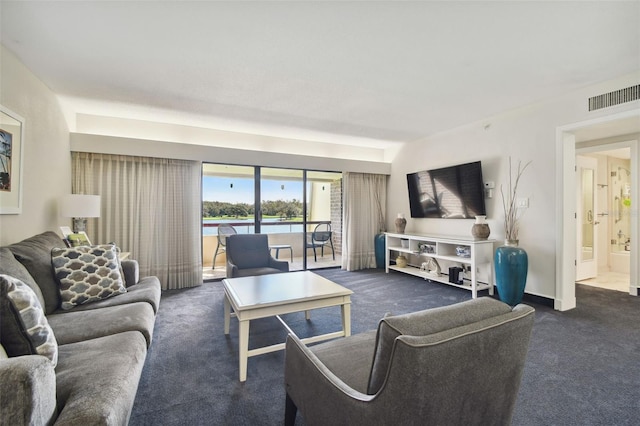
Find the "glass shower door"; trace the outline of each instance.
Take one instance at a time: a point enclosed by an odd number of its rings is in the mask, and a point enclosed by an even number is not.
[[[597,160],[594,158],[579,156],[577,158],[577,212],[576,216],[577,222],[577,244],[576,281],[592,278],[597,275],[597,234],[595,226],[599,223],[595,220],[596,205],[595,188],[596,184]]]

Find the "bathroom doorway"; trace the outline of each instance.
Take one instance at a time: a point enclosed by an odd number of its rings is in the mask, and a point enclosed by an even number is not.
[[[615,145],[595,145],[591,146],[577,149],[576,168],[576,191],[577,197],[576,216],[577,221],[576,283],[628,293],[630,285],[631,211],[631,147],[619,147]]]

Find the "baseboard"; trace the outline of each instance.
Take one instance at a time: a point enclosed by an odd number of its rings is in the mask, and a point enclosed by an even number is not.
[[[553,299],[541,296],[530,294],[525,293],[523,297],[523,301],[526,303],[527,302],[536,304],[546,306],[553,309],[555,305],[555,300]]]
[[[553,299],[537,295],[525,293],[522,300],[523,303],[528,303],[540,305],[548,307],[554,309],[555,304],[555,300]],[[494,296],[489,296],[499,300],[498,292],[496,287],[494,285]],[[488,290],[484,290],[482,295],[488,296]]]

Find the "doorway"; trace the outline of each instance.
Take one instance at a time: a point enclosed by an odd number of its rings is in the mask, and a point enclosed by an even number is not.
[[[576,177],[577,181],[576,232],[576,283],[628,293],[630,284],[631,186],[631,159],[629,146],[612,150],[610,145],[605,144],[582,148],[578,148]]]
[[[576,143],[581,141],[610,138],[625,135],[635,135],[635,139],[625,142],[631,153],[631,189],[632,217],[638,217],[638,203],[632,200],[638,200],[639,186],[638,160],[640,155],[637,136],[640,132],[640,108],[588,121],[559,127],[556,134],[557,158],[557,167],[556,171],[558,186],[556,202],[558,210],[558,219],[556,223],[556,289],[554,308],[561,311],[569,310],[576,307],[575,289],[576,255],[576,180],[575,176],[576,164]],[[640,253],[638,242],[640,234],[639,221],[631,219],[630,244],[630,282],[628,291],[630,295],[638,296],[640,281],[639,271]]]

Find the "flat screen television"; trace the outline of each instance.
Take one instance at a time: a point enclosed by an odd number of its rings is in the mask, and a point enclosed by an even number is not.
[[[423,171],[407,174],[411,218],[436,218],[459,219],[473,218],[479,215],[486,215],[481,162],[477,161],[438,169]]]

